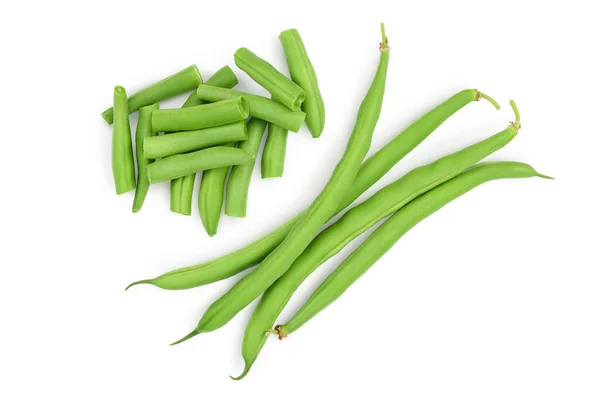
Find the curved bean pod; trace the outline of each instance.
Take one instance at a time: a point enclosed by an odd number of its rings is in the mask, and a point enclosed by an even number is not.
[[[216,234],[223,206],[225,184],[229,170],[229,165],[224,167],[207,170],[203,172],[199,190],[198,203],[198,208],[202,223],[208,235],[212,237]],[[229,143],[222,146],[225,147],[235,148],[235,143]]]
[[[132,210],[134,213],[140,210],[147,194],[150,185],[146,173],[147,165],[153,162],[153,159],[159,157],[146,157],[143,150],[144,140],[153,136],[154,134],[151,128],[151,118],[152,112],[158,109],[160,105],[156,104],[140,108],[139,118],[136,130],[136,154],[138,175],[136,188]]]
[[[347,258],[339,265],[337,269],[326,278],[296,314],[286,324],[275,327],[279,337],[283,338],[300,328],[304,324],[338,298],[407,232],[420,222],[450,202],[485,182],[498,179],[539,177],[550,178],[538,173],[529,165],[516,162],[497,162],[477,165],[414,200],[396,213],[374,232]]]
[[[171,181],[170,192],[170,207],[171,211],[185,215],[191,215],[191,205],[195,178],[195,174],[191,174]],[[237,85],[238,79],[229,66],[226,65],[213,74],[205,83],[209,85],[227,88],[231,88]],[[194,89],[182,106],[182,108],[205,104],[206,101],[199,99]]]
[[[245,72],[256,82],[268,91],[279,102],[294,111],[299,110],[305,98],[305,91],[297,84],[285,76],[281,73],[269,63],[255,54],[247,48],[243,47],[237,50],[234,54],[234,60],[236,65]]]
[[[287,145],[288,131],[283,128],[269,122],[267,137],[261,159],[261,179],[269,178],[282,177],[284,170],[286,149]]]
[[[254,158],[249,162],[232,167],[227,185],[227,194],[225,208],[225,214],[229,216],[242,218],[246,216],[248,192],[257,153],[259,149],[266,126],[266,122],[258,119],[251,119],[248,123],[248,140],[239,143],[238,148],[244,150]]]
[[[153,104],[196,88],[202,83],[202,78],[195,64],[188,67],[170,76],[143,89],[129,97],[128,102],[128,115],[140,109],[141,107]],[[113,108],[109,108],[102,113],[103,118],[108,124],[113,124]]]
[[[300,220],[295,224],[281,244],[266,257],[258,267],[235,284],[230,290],[211,305],[200,320],[194,330],[176,343],[186,340],[200,333],[212,331],[221,327],[231,320],[236,314],[264,292],[269,286],[285,273],[294,261],[307,247],[326,221],[333,215],[347,189],[351,185],[370,146],[372,135],[379,117],[382,105],[389,58],[389,46],[382,26],[382,42],[380,46],[381,57],[378,68],[372,83],[359,109],[355,126],[351,134],[345,151],[325,187],[309,207]]]
[[[242,120],[230,124],[196,130],[171,133],[167,135],[155,136],[148,137],[144,140],[143,147],[143,154],[148,158],[155,159],[188,152],[226,143],[248,140],[248,135],[245,122]]]
[[[119,85],[114,88],[114,108],[115,112],[114,117],[115,123],[113,127],[112,148],[112,170],[117,194],[122,194],[135,189],[136,187],[135,170],[128,107],[128,101],[125,89]]]
[[[315,70],[308,56],[303,42],[297,30],[292,29],[281,32],[279,38],[283,48],[291,78],[296,83],[306,92],[306,97],[301,108],[306,114],[305,122],[313,137],[316,138],[320,136],[324,128],[325,120],[325,112],[324,103],[319,88]]]
[[[437,106],[422,117],[413,123],[367,160],[361,167],[355,181],[359,180],[358,186],[365,189],[361,192],[357,192],[353,187],[349,189],[336,213],[341,211],[355,200],[370,186],[365,186],[370,182],[375,183],[406,155],[425,139],[440,125],[448,118],[471,102],[479,98],[477,90],[463,90]],[[183,290],[207,284],[230,277],[260,262],[282,242],[291,228],[303,214],[301,213],[274,231],[233,253],[202,263],[173,270],[152,279],[139,280],[131,284],[126,288],[139,284],[151,284],[166,290]],[[366,164],[370,166],[365,169]]]
[[[336,222],[321,232],[283,275],[266,290],[248,323],[244,338],[242,352],[246,365],[244,371],[237,379],[243,378],[248,372],[266,341],[264,333],[272,327],[276,319],[301,283],[321,264],[336,254],[351,241],[384,218],[395,212],[417,197],[456,176],[469,167],[508,144],[516,135],[517,129],[511,124],[504,130],[484,140],[467,147],[459,151],[441,158],[427,165],[415,168],[401,178],[383,188],[364,202],[351,209]]]
[[[231,89],[220,88],[207,85],[200,85],[197,90],[197,96],[201,99],[213,102],[217,102],[242,96],[245,97],[249,105],[249,112],[252,117],[274,123],[278,125],[294,132],[298,132],[305,118],[305,113],[301,111],[293,111],[281,104],[265,97],[238,91]]]
[[[230,148],[222,146],[218,146],[189,153],[170,156],[154,162],[147,167],[147,175],[151,184],[162,181],[172,179],[201,171],[244,163],[252,159],[250,155],[242,150],[234,148]]]

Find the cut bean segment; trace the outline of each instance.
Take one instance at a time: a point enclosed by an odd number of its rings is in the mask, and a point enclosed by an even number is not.
[[[147,157],[144,155],[143,146],[144,140],[153,136],[154,134],[151,128],[151,120],[152,112],[160,108],[158,104],[152,104],[154,105],[145,106],[140,109],[139,117],[136,132],[136,155],[138,171],[137,183],[132,210],[134,213],[140,210],[147,194],[150,184],[146,172],[148,164],[152,163],[154,159],[159,157]]]
[[[447,204],[471,190],[484,183],[492,180],[512,178],[549,177],[539,174],[529,165],[516,162],[497,162],[478,165],[471,168],[452,179],[440,185],[416,199],[397,212],[373,233],[323,281],[297,313],[286,324],[274,327],[281,340],[297,330],[317,314],[337,299],[401,238],[406,233],[421,221],[437,211]]]
[[[206,85],[200,85],[197,90],[197,96],[201,99],[213,102],[217,102],[242,96],[248,101],[250,116],[270,122],[297,133],[305,119],[305,113],[301,111],[293,111],[281,104],[265,97],[238,91]]]
[[[261,161],[261,179],[279,177],[283,177],[288,134],[287,130],[269,122],[267,137],[263,151]]]
[[[238,95],[238,97],[218,102],[190,107],[175,109],[167,109],[155,111],[152,116],[152,128],[154,132],[172,132],[194,130],[224,125],[247,119],[249,112],[248,103],[244,97]]]
[[[249,187],[255,163],[256,156],[258,152],[266,126],[266,121],[253,118],[248,123],[248,140],[238,143],[238,148],[243,150],[255,158],[245,163],[232,167],[227,185],[227,192],[225,210],[225,214],[229,216],[243,218],[246,214]]]
[[[189,153],[170,156],[154,162],[147,167],[147,173],[150,183],[154,183],[175,178],[210,169],[242,164],[252,159],[252,156],[242,150],[234,148],[230,148],[222,146],[218,146]]]
[[[117,85],[114,89],[114,104],[111,110],[115,109],[112,143],[112,170],[117,194],[122,194],[130,191],[136,188],[135,170],[128,107],[128,101],[126,92],[124,88]]]
[[[220,69],[213,74],[205,83],[212,86],[227,88],[233,88],[238,84],[238,80],[236,76],[229,66],[226,65]],[[207,103],[206,101],[198,98],[196,94],[196,90],[193,90],[192,92],[182,106],[184,108],[205,104]],[[197,89],[197,84],[194,89]]]
[[[234,60],[236,65],[245,72],[256,82],[268,91],[279,102],[294,111],[299,110],[305,98],[305,91],[297,84],[285,76],[281,73],[269,63],[255,54],[247,48],[243,47],[237,50],[234,55]]]
[[[315,70],[309,58],[305,47],[301,37],[296,29],[292,29],[281,32],[279,38],[283,48],[291,78],[296,83],[305,91],[306,95],[301,108],[306,114],[305,123],[314,138],[319,137],[324,129],[325,119],[325,112],[324,103],[321,95]]]
[[[196,88],[203,82],[200,74],[196,65],[192,65],[172,75],[141,90],[129,97],[128,102],[128,115],[134,112],[145,106],[150,105],[175,96]],[[102,113],[102,116],[107,123],[113,124],[113,108],[109,108]]]
[[[196,130],[171,133],[167,135],[149,137],[144,140],[143,151],[146,157],[155,159],[188,152],[205,148],[221,144],[246,140],[248,138],[245,121],[239,121],[230,124]]]

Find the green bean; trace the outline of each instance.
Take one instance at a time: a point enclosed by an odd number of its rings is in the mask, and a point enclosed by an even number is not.
[[[325,114],[324,103],[319,89],[318,82],[314,68],[308,56],[303,42],[297,30],[292,29],[281,32],[279,38],[283,48],[291,78],[296,83],[306,91],[306,97],[302,105],[302,109],[306,114],[305,122],[313,137],[316,138],[320,136],[323,130],[325,122]]]
[[[249,112],[252,117],[274,123],[294,132],[298,132],[305,118],[305,113],[301,111],[292,111],[283,105],[275,101],[262,96],[255,95],[233,90],[206,85],[200,85],[197,90],[197,96],[201,99],[209,101],[216,102],[234,98],[241,96],[245,97],[248,102],[249,108]]]
[[[472,165],[508,144],[517,135],[517,129],[511,124],[503,131],[459,151],[441,158],[430,164],[413,169],[403,177],[383,188],[367,200],[351,209],[339,220],[321,232],[283,275],[267,289],[248,323],[245,333],[242,351],[246,366],[243,372],[237,379],[243,378],[248,372],[266,341],[264,332],[270,329],[278,316],[301,283],[321,264],[336,254],[351,241],[384,218],[395,212],[411,201],[434,187],[453,178]]]
[[[235,98],[208,104],[176,109],[167,109],[155,111],[152,116],[152,128],[154,132],[171,132],[193,130],[223,125],[247,119],[249,112],[248,102],[243,96]]]
[[[185,215],[191,215],[191,205],[195,178],[195,174],[190,175],[178,178],[171,181],[170,194],[170,207],[171,211]],[[226,65],[213,74],[206,82],[207,84],[220,87],[231,88],[237,85],[238,80],[230,67]],[[206,101],[199,99],[196,94],[196,89],[189,96],[182,106],[182,108],[205,104]]]
[[[283,176],[286,150],[288,134],[287,130],[269,122],[267,137],[263,151],[261,161],[261,175],[262,179],[268,178],[279,177]]]
[[[218,168],[210,169],[203,172],[199,190],[198,203],[198,207],[201,220],[206,232],[212,237],[216,234],[223,206],[225,184],[229,170],[229,166]],[[224,147],[235,148],[235,143],[229,143],[222,146]]]
[[[371,184],[376,182],[407,154],[430,135],[438,126],[455,113],[471,102],[479,99],[478,91],[473,89],[461,91],[440,104],[408,127],[366,161],[361,167],[353,185],[338,208],[336,214],[359,197]],[[301,213],[274,231],[235,252],[210,261],[173,270],[154,278],[137,281],[127,287],[139,284],[151,284],[166,290],[179,290],[192,288],[228,278],[259,263],[282,242],[291,228],[301,217]],[[358,193],[354,186],[360,187],[362,191]]]
[[[276,327],[276,331],[282,339],[299,328],[338,298],[407,232],[420,222],[450,202],[485,182],[497,179],[538,177],[550,178],[536,172],[532,167],[526,164],[515,162],[498,162],[477,165],[417,198],[396,213],[391,217],[373,233],[345,260],[339,265],[337,269],[326,278],[296,314],[286,324]]]
[[[236,65],[245,72],[256,82],[268,91],[279,102],[294,111],[299,110],[305,98],[305,91],[297,84],[285,76],[281,73],[269,63],[255,54],[247,48],[243,47],[237,50],[234,55],[234,60]]]
[[[236,76],[229,66],[226,65],[220,69],[213,74],[205,83],[208,85],[220,87],[225,88],[233,88],[238,84],[238,80]],[[206,101],[198,98],[196,94],[196,90],[193,90],[192,92],[182,106],[182,108],[206,104]],[[198,84],[193,88],[197,89]]]
[[[137,183],[132,210],[134,213],[140,210],[147,194],[150,185],[146,173],[147,165],[153,162],[156,157],[151,157],[147,158],[144,154],[143,147],[144,140],[154,135],[151,128],[151,120],[152,112],[160,108],[156,103],[152,105],[140,108],[139,118],[136,130],[136,153],[138,176]]]
[[[230,124],[196,130],[171,133],[167,135],[149,137],[144,140],[143,151],[146,157],[155,159],[188,152],[230,142],[245,141],[248,137],[245,121],[239,121]]]
[[[288,269],[294,261],[306,248],[323,225],[334,213],[347,189],[351,185],[370,146],[371,138],[381,111],[389,58],[389,49],[382,23],[382,42],[380,46],[381,57],[375,77],[359,109],[355,126],[351,134],[345,151],[325,187],[290,231],[282,243],[266,257],[258,267],[235,284],[229,291],[210,306],[198,323],[194,330],[176,343],[186,340],[202,332],[207,332],[220,328],[233,318],[237,313],[260,295]]]
[[[112,167],[114,180],[117,194],[122,194],[135,189],[136,187],[135,170],[133,154],[131,132],[129,120],[128,105],[128,101],[125,89],[119,85],[114,88],[114,99],[115,123],[113,127],[112,150]]]
[[[229,148],[222,146],[218,146],[189,153],[170,156],[157,161],[147,166],[147,175],[151,184],[162,181],[172,179],[201,171],[233,165],[241,164],[252,159],[251,155],[242,150],[234,148]]]
[[[202,78],[195,64],[188,67],[170,76],[143,89],[129,97],[128,102],[128,115],[134,112],[145,106],[150,105],[180,94],[197,87],[202,83]],[[113,124],[113,108],[109,108],[102,113],[102,116],[107,123]]]
[[[258,119],[251,119],[248,123],[248,140],[238,143],[238,147],[254,157],[250,162],[232,167],[227,185],[227,194],[225,206],[225,214],[229,216],[242,218],[246,216],[247,203],[249,187],[256,158],[266,126],[266,122]]]
[[[171,180],[170,191],[170,210],[173,212],[189,216],[191,215],[191,206],[193,191],[196,176],[196,172],[182,177]]]

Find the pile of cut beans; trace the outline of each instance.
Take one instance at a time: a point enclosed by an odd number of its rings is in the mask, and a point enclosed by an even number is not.
[[[254,267],[226,293],[210,305],[192,331],[172,344],[177,344],[203,333],[219,329],[256,299],[260,299],[245,329],[241,352],[246,366],[236,380],[246,377],[271,335],[283,339],[300,328],[336,300],[392,247],[411,228],[450,202],[482,184],[498,179],[537,178],[552,179],[525,163],[513,161],[480,162],[516,138],[521,127],[519,111],[514,101],[509,102],[515,117],[503,130],[463,149],[416,168],[384,187],[360,204],[352,205],[356,200],[449,118],[469,104],[484,101],[499,109],[499,104],[489,96],[475,89],[463,89],[427,112],[370,157],[366,158],[382,107],[391,48],[382,23],[378,65],[369,88],[357,112],[355,125],[347,140],[345,151],[321,192],[305,210],[265,236],[232,253],[197,264],[172,270],[154,278],[135,281],[126,288],[147,283],[166,290],[189,289],[226,279]],[[270,98],[235,90],[239,77],[226,65],[204,82],[195,64],[128,96],[122,85],[114,87],[114,104],[101,115],[113,127],[112,146],[112,168],[117,195],[134,190],[133,213],[140,210],[152,183],[170,180],[170,207],[173,212],[190,216],[196,174],[201,173],[198,208],[204,229],[211,236],[216,234],[223,205],[227,216],[242,217],[246,215],[249,184],[265,131],[267,136],[261,157],[261,177],[266,178],[283,177],[288,131],[298,132],[304,123],[314,138],[321,136],[325,126],[325,109],[316,74],[301,36],[295,28],[279,33],[288,68],[286,75],[245,47],[234,53],[235,66],[270,93]],[[385,221],[326,278],[287,322],[278,324],[278,317],[296,290],[310,274],[354,239],[381,221]],[[162,109],[158,102],[191,91],[181,108]],[[135,133],[135,158],[128,115],[138,111],[139,117]],[[338,220],[325,228],[325,224],[336,215]]]

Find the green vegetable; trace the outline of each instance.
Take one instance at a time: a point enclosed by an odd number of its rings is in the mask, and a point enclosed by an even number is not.
[[[497,179],[538,177],[549,178],[536,172],[533,168],[526,164],[514,162],[497,162],[477,165],[419,197],[397,212],[373,233],[331,274],[326,278],[297,313],[286,324],[276,327],[276,331],[281,339],[295,331],[338,298],[407,232],[420,222],[447,204],[476,187],[486,182]]]
[[[149,188],[150,183],[149,183],[146,172],[147,165],[153,162],[153,159],[158,157],[145,157],[143,149],[145,139],[150,138],[154,135],[151,128],[151,116],[153,111],[160,109],[158,104],[151,105],[140,108],[139,118],[136,130],[136,154],[138,174],[137,185],[134,198],[132,210],[133,212],[137,212],[141,209]]]
[[[236,65],[245,72],[256,82],[268,91],[279,102],[294,111],[298,110],[305,98],[305,92],[300,86],[282,74],[268,62],[259,57],[248,49],[243,47],[237,50],[234,55],[234,60]]]
[[[302,109],[306,114],[305,122],[313,137],[316,138],[320,136],[324,128],[325,120],[325,114],[324,103],[320,91],[315,71],[306,51],[304,44],[297,30],[291,29],[281,32],[279,38],[283,48],[291,78],[296,83],[305,91],[306,97],[302,105]]]
[[[125,89],[119,85],[114,88],[114,97],[115,123],[113,127],[112,150],[112,167],[116,190],[116,194],[122,194],[135,189],[136,187],[135,170],[132,145],[131,132],[129,120],[128,101]]]
[[[194,130],[228,124],[246,119],[249,114],[249,110],[248,103],[245,98],[239,97],[213,103],[177,109],[164,109],[153,112],[152,117],[152,128],[154,132],[172,132]]]
[[[150,86],[143,89],[129,97],[128,102],[128,115],[134,112],[145,106],[150,105],[180,94],[197,87],[202,83],[202,78],[195,64],[188,67]],[[113,124],[113,108],[109,108],[101,114],[107,123]]]
[[[251,119],[248,123],[248,140],[238,143],[238,148],[245,151],[253,157],[252,161],[232,167],[227,186],[227,194],[225,208],[225,214],[234,217],[246,217],[246,212],[249,187],[257,153],[259,149],[264,131],[266,127],[266,122],[258,119]]]

